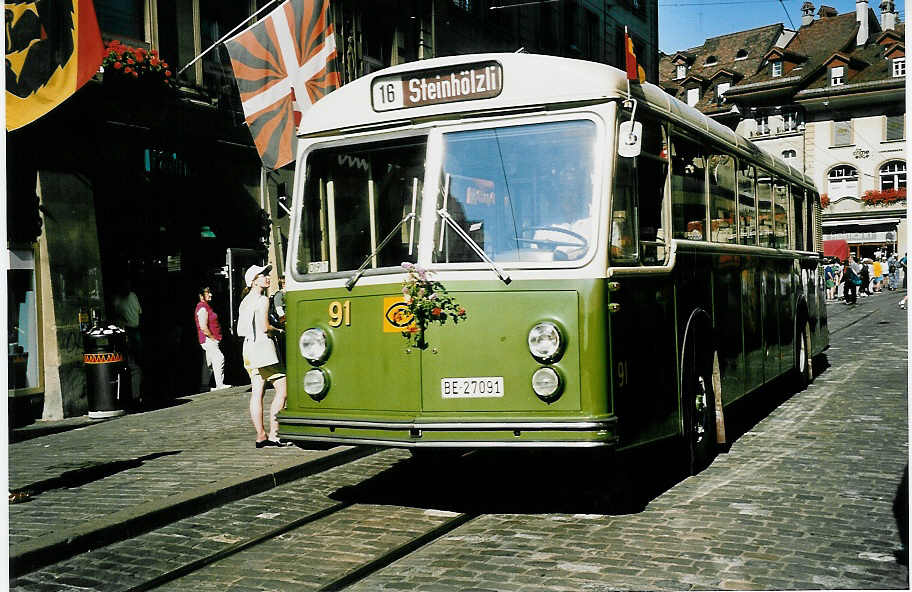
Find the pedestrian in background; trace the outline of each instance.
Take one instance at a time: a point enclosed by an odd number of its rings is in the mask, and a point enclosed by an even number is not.
[[[896,289],[897,285],[897,258],[895,254],[892,254],[888,260],[888,268],[889,280],[888,289],[892,291]]]
[[[860,279],[859,290],[860,297],[866,298],[870,293],[869,289],[871,273],[870,275],[870,269],[864,259],[861,264],[857,264],[858,267],[853,266]]]
[[[871,278],[872,286],[871,291],[876,293],[881,291],[881,284],[883,272],[882,271],[882,265],[880,259],[877,259],[872,262],[871,266],[872,272]]]
[[[834,300],[836,296],[837,283],[836,278],[836,267],[832,262],[828,262],[824,269],[826,290],[826,296],[827,300]]]
[[[199,343],[205,355],[205,362],[203,370],[202,390],[208,388],[210,379],[209,374],[206,370],[210,367],[215,379],[215,386],[210,390],[216,390],[232,387],[224,382],[224,371],[225,359],[223,354],[220,350],[220,344],[222,337],[220,326],[217,315],[211,306],[212,292],[210,286],[202,286],[199,291],[199,299],[195,311],[195,322],[197,327]]]
[[[269,273],[271,266],[252,265],[245,274],[247,289],[239,308],[237,334],[244,337],[243,352],[244,363],[251,379],[252,388],[249,407],[251,419],[256,431],[255,448],[286,445],[278,437],[277,413],[284,408],[286,397],[286,372],[284,366],[278,357],[275,346],[268,334],[282,331],[269,323],[269,314],[270,300],[266,294],[270,282]],[[270,411],[270,425],[268,435],[265,429],[263,415],[263,399],[266,382],[271,382],[275,390],[275,394]]]
[[[142,308],[128,278],[123,278],[117,285],[112,301],[112,305],[116,324],[124,328],[127,335],[127,362],[131,377],[131,395],[133,403],[138,405],[141,400],[143,347],[141,332],[141,322]]]
[[[899,261],[899,268],[898,273],[902,273],[902,288],[905,289],[907,288],[907,278],[906,274],[907,262],[907,255],[905,252],[903,256]]]
[[[857,288],[861,283],[860,277],[854,267],[856,264],[851,256],[847,259],[843,270],[842,277],[844,300],[846,304],[855,304],[857,301]]]

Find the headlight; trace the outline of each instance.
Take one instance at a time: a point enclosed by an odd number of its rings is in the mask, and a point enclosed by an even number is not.
[[[560,358],[563,348],[563,342],[560,331],[554,323],[548,322],[543,322],[535,325],[530,331],[528,335],[528,344],[530,352],[535,359],[543,363],[550,363],[555,362]]]
[[[315,400],[320,400],[327,393],[329,386],[329,379],[328,375],[323,369],[317,368],[312,368],[304,374],[303,381],[303,387],[305,392]]]
[[[532,376],[532,388],[536,395],[545,401],[549,402],[555,399],[560,395],[562,388],[562,381],[560,375],[555,369],[548,367],[541,367]]]
[[[316,328],[310,328],[303,332],[299,339],[299,348],[302,356],[312,364],[316,365],[326,360],[329,353],[329,342],[325,333],[322,329]]]

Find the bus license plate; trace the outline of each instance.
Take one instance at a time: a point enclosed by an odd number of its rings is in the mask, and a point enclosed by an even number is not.
[[[504,388],[503,377],[467,377],[463,378],[445,378],[441,379],[441,393],[443,398],[478,398],[501,397],[504,395]]]

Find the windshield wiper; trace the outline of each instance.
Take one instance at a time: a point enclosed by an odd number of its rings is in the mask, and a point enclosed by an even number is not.
[[[472,249],[476,254],[484,260],[504,283],[508,285],[512,281],[509,275],[497,266],[494,262],[474,240],[462,229],[445,209],[440,209],[437,213]]]
[[[414,211],[405,216],[388,234],[379,244],[375,250],[367,256],[359,268],[346,282],[345,286],[350,292],[363,274],[370,261],[379,253],[401,227],[410,220],[417,216]]]

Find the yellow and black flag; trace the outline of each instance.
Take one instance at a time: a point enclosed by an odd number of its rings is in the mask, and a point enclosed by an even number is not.
[[[96,73],[103,59],[103,44],[92,0],[5,0],[6,128],[9,132],[26,125],[52,110],[70,96]]]
[[[328,19],[329,0],[288,0],[254,25],[226,42],[239,90],[245,117],[264,166],[271,169],[279,168],[295,159],[296,129],[304,109],[341,85],[333,28]]]

